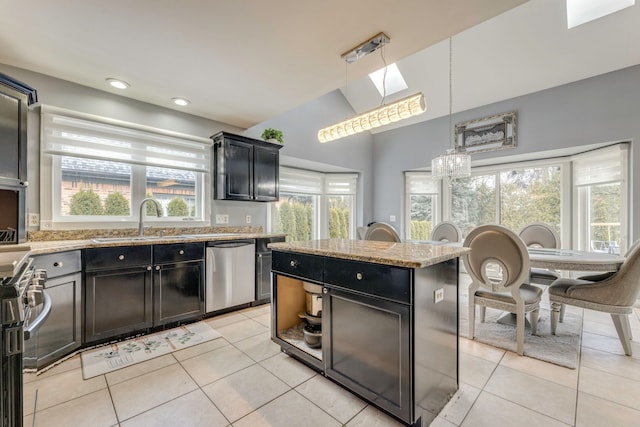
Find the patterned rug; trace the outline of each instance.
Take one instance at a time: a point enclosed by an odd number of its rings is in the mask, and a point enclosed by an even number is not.
[[[108,344],[81,352],[83,378],[87,379],[138,363],[179,350],[221,337],[221,335],[204,322],[198,322],[193,324],[183,325],[172,329],[134,338],[126,341]]]
[[[577,368],[580,354],[582,325],[583,321],[582,310],[572,310],[568,308],[562,323],[558,323],[556,335],[552,335],[550,331],[550,313],[548,308],[541,306],[538,323],[538,330],[536,335],[532,335],[529,327],[525,327],[524,350],[524,355],[530,357],[573,369]],[[475,340],[497,347],[514,352],[516,351],[516,330],[515,325],[507,325],[495,322],[504,312],[488,308],[486,310],[486,320],[483,324],[479,320],[479,307],[476,307]],[[468,337],[468,304],[461,301],[460,308],[460,336]]]

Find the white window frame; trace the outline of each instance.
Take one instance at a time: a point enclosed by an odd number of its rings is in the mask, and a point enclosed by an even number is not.
[[[196,204],[198,208],[195,219],[191,217],[180,218],[164,216],[160,218],[145,215],[144,222],[166,227],[209,226],[211,205],[209,194],[211,190],[211,180],[209,171],[211,163],[210,156],[212,141],[208,139],[98,116],[73,111],[46,105],[42,105],[41,133],[40,180],[41,229],[46,230],[116,228],[136,228],[139,222],[139,204],[146,196],[146,167],[144,159],[138,154],[131,154],[131,161],[122,160],[122,153],[114,150],[118,158],[108,159],[104,155],[96,157],[81,155],[75,157],[92,158],[131,164],[131,203],[129,216],[64,216],[59,214],[61,195],[61,156],[72,154],[73,147],[58,141],[46,121],[54,117],[68,118],[85,122],[90,129],[86,131],[89,135],[93,126],[97,129],[102,125],[126,135],[131,135],[131,139],[142,138],[150,138],[148,145],[152,146],[156,137],[160,148],[171,148],[173,143],[194,147],[202,153],[198,165],[192,166],[171,164],[172,159],[165,160],[160,153],[149,165],[164,168],[193,170],[196,174]]]
[[[431,172],[415,171],[405,171],[405,186],[404,197],[405,201],[404,218],[404,240],[411,240],[411,204],[410,200],[412,195],[435,196],[435,204],[432,208],[432,216],[433,226],[441,222],[441,218],[445,217],[443,212],[442,193],[442,181],[432,178]],[[410,186],[412,180],[420,181],[424,181],[424,188],[429,187],[433,185],[437,190],[434,192],[422,191],[412,192]]]

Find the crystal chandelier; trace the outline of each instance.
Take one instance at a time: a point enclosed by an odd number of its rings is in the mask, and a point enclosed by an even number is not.
[[[471,168],[471,160],[469,155],[465,153],[459,153],[453,146],[452,111],[452,39],[450,36],[449,41],[450,54],[449,73],[449,122],[450,144],[450,148],[445,151],[445,153],[432,160],[432,177],[438,179],[451,179],[470,176]]]

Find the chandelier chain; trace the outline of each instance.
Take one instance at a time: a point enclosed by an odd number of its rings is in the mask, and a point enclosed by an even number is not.
[[[453,143],[452,112],[452,38],[450,35],[449,42],[449,126],[448,131],[449,129],[450,148],[453,149],[454,147]]]

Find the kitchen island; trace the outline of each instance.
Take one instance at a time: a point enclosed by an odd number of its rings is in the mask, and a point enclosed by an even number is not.
[[[418,243],[404,243],[335,239],[270,244],[273,254],[272,339],[287,353],[400,420],[407,425],[429,425],[458,388],[458,259],[468,248]],[[317,306],[321,298],[321,311]]]

